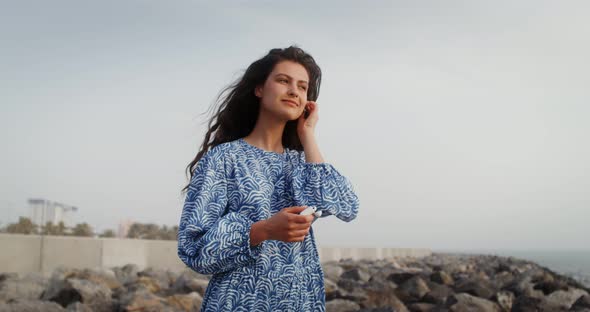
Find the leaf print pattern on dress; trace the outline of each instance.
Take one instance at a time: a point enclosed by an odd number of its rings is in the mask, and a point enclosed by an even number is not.
[[[256,246],[250,246],[250,229],[253,223],[267,218],[286,207],[302,205],[314,205],[323,211],[322,219],[330,214],[348,222],[354,219],[358,213],[359,201],[350,182],[328,163],[314,164],[305,163],[304,152],[287,149],[282,153],[269,152],[251,145],[241,138],[212,147],[198,162],[187,192],[179,224],[178,247],[179,258],[190,268],[200,273],[212,275],[203,300],[201,311],[325,311],[325,288],[313,228],[318,223],[313,223],[309,233],[302,242],[284,242],[276,240],[266,240]]]

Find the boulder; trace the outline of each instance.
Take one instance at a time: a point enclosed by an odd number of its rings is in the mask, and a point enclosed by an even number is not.
[[[444,305],[449,297],[450,297],[455,293],[452,289],[447,286],[434,283],[429,285],[430,290],[422,299],[423,302],[430,303],[437,305]]]
[[[70,278],[60,281],[54,280],[43,294],[42,299],[59,303],[62,307],[66,307],[72,303],[77,302],[83,303],[89,306],[95,311],[112,311],[112,292],[106,285],[86,280],[74,278]]]
[[[331,280],[329,279],[324,279],[324,284],[326,301],[342,297],[342,295],[337,284]]]
[[[151,311],[155,312],[170,309],[167,305],[167,301],[163,298],[156,295],[144,289],[135,292],[131,292],[126,294],[120,299],[119,304],[119,311]]]
[[[325,278],[337,282],[344,271],[344,269],[336,263],[327,263],[323,265],[322,264],[322,268],[324,275]]]
[[[493,297],[497,292],[493,284],[486,280],[479,277],[478,277],[457,281],[454,288],[455,292],[460,293],[467,293],[480,298],[489,299]]]
[[[64,312],[66,311],[63,307],[58,304],[54,302],[45,301],[37,300],[28,300],[26,299],[22,300],[14,300],[8,303],[0,303],[0,312],[41,312]]]
[[[571,309],[576,310],[590,309],[590,297],[589,295],[585,295],[581,297],[573,304]]]
[[[328,301],[326,304],[326,312],[355,312],[359,310],[360,306],[355,302],[350,300],[340,299],[333,299],[335,300]]]
[[[359,268],[353,268],[351,269],[346,271],[341,274],[340,278],[343,279],[352,279],[358,281],[367,282],[370,278],[371,276],[366,271]]]
[[[193,292],[197,292],[203,297],[208,286],[209,282],[208,280],[196,277],[192,274],[188,274],[182,273],[184,274],[180,274],[173,284],[170,292],[176,294],[187,294]]]
[[[93,269],[87,269],[77,272],[73,273],[70,277],[75,277],[79,279],[83,279],[104,285],[110,289],[114,290],[123,286],[121,282],[118,280],[114,271],[110,269],[104,268],[95,268]]]
[[[430,279],[431,281],[444,285],[453,285],[454,281],[452,277],[444,271],[440,270],[435,272],[431,274]]]
[[[395,286],[393,283],[386,281],[372,281],[364,285],[364,291],[365,297],[360,303],[363,308],[383,308],[392,307],[395,311],[402,312],[407,312],[408,310],[404,304],[395,294]]]
[[[32,273],[26,275],[22,278],[19,278],[17,274],[6,274],[0,277],[0,302],[5,301],[9,301],[18,299],[29,300],[38,300],[49,283],[48,279],[39,274]]]
[[[419,276],[414,276],[403,283],[395,290],[395,294],[401,299],[405,302],[415,302],[420,301],[425,295],[431,291],[426,282]]]
[[[339,291],[339,297],[343,299],[354,300],[352,301],[359,302],[366,299],[367,295],[364,290],[363,283],[361,282],[350,279],[341,279],[337,284]]]
[[[506,311],[511,311],[513,305],[515,300],[515,297],[513,293],[508,291],[499,291],[501,292],[497,292],[493,299],[497,302],[500,307]]]
[[[540,307],[544,310],[569,310],[577,300],[584,296],[589,295],[586,291],[574,288],[567,290],[560,290],[552,292],[551,294],[542,299]]]
[[[511,311],[534,312],[539,312],[540,310],[541,299],[537,297],[530,297],[525,295],[521,295],[521,296],[516,297]]]
[[[136,281],[138,277],[139,269],[138,265],[132,264],[128,264],[122,267],[116,267],[112,269],[114,272],[116,277],[120,283],[124,285],[132,283]]]
[[[91,306],[79,302],[76,302],[69,304],[66,309],[69,312],[93,312],[93,310]]]
[[[436,305],[429,303],[424,303],[420,302],[422,303],[414,303],[409,305],[408,307],[411,312],[430,312],[435,311]]]
[[[200,294],[196,292],[192,292],[188,294],[178,294],[167,297],[166,298],[168,305],[176,309],[181,311],[192,312],[199,312],[202,304],[203,299]]]
[[[466,293],[460,293],[452,296],[449,306],[449,310],[455,312],[470,312],[474,311],[485,312],[502,312],[502,309],[495,303],[491,301],[481,298],[476,297]]]
[[[143,277],[149,277],[153,281],[155,281],[158,285],[159,291],[165,291],[174,283],[173,276],[170,275],[167,270],[162,270],[151,268],[145,270],[138,273],[139,280]]]

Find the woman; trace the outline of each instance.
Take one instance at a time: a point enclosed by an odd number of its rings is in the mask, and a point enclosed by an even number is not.
[[[325,311],[325,293],[322,270],[311,224],[316,218],[312,215],[298,215],[308,206],[316,206],[322,217],[333,215],[348,223],[357,216],[359,201],[350,182],[322,158],[314,134],[318,118],[317,100],[321,79],[321,70],[310,55],[297,47],[292,46],[285,49],[272,49],[267,55],[251,64],[240,79],[219,95],[222,100],[217,112],[209,122],[209,128],[200,151],[186,169],[191,175],[179,226],[178,255],[185,264],[200,274],[213,274],[203,299],[202,311]]]

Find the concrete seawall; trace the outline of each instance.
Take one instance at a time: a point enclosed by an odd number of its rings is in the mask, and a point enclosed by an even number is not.
[[[181,270],[186,267],[177,256],[177,241],[145,240],[109,238],[97,238],[6,234],[0,234],[0,272],[50,272],[60,266],[75,268],[84,268],[122,266],[131,263],[138,265],[142,269],[147,267],[164,268],[175,270]],[[378,259],[403,256],[419,258],[430,255],[431,251],[427,249],[397,248],[357,248],[319,247],[320,260],[324,262],[343,258],[362,259]]]

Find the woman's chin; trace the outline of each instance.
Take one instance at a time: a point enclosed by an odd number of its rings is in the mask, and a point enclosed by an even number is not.
[[[282,119],[289,121],[297,120],[301,115],[299,112],[289,111],[283,111],[281,115]]]

